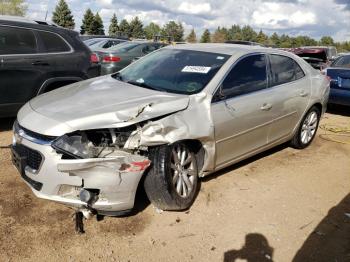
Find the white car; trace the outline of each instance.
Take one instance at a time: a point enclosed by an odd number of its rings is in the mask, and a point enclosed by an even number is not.
[[[88,80],[64,87],[33,99],[21,109],[14,127],[13,163],[17,166],[22,176],[36,196],[65,204],[82,211],[114,216],[127,212],[134,207],[135,194],[140,182],[144,182],[146,193],[153,204],[162,210],[181,210],[189,208],[195,198],[202,177],[289,140],[295,148],[305,148],[311,143],[315,135],[320,118],[325,111],[329,93],[329,82],[327,78],[307,64],[304,60],[290,53],[264,47],[226,44],[186,44],[167,47],[152,53],[137,61],[118,73]]]

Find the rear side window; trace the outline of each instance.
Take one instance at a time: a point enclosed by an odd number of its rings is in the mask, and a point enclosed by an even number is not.
[[[274,86],[283,84],[297,80],[304,77],[305,75],[303,71],[297,63],[292,59],[288,57],[279,55],[270,55],[270,75],[271,73],[270,82],[270,86]]]
[[[232,69],[223,82],[222,89],[226,97],[231,97],[241,95],[253,92],[267,88],[266,65],[266,55],[251,55],[239,61]]]
[[[35,36],[32,30],[12,27],[8,27],[0,26],[0,55],[21,54],[30,54],[37,53],[37,44]]]
[[[345,56],[341,57],[334,61],[332,65],[330,66],[334,67],[338,67],[349,68],[350,66],[350,56]]]
[[[48,32],[42,31],[37,31],[37,32],[41,39],[43,44],[44,52],[49,53],[66,52],[70,51],[70,47],[67,44],[61,37],[56,34]]]

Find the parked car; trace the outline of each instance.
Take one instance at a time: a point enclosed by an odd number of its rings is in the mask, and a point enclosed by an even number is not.
[[[75,208],[85,213],[95,213],[114,216],[124,214],[133,208],[136,190],[140,181],[144,181],[144,186],[148,197],[155,206],[163,210],[184,210],[191,206],[199,188],[200,178],[289,140],[293,147],[301,149],[309,146],[315,136],[320,119],[326,108],[329,92],[329,81],[324,75],[313,69],[302,59],[290,53],[267,48],[226,44],[185,44],[163,48],[137,61],[118,73],[70,85],[33,99],[20,110],[14,129],[13,161],[24,179],[38,197],[59,202]]]
[[[325,74],[331,79],[330,86],[330,91],[329,104],[336,104],[341,105],[350,106],[350,53],[339,57],[333,62],[329,68],[325,69]]]
[[[109,48],[117,45],[121,43],[126,42],[126,40],[113,38],[94,38],[84,41],[84,42],[92,51],[104,49],[108,49]]]
[[[337,55],[337,51],[335,47],[310,46],[306,46],[308,47],[295,48],[291,48],[287,49],[289,51],[301,57],[306,61],[314,68],[320,70],[322,70],[329,66],[334,59],[335,59]]]
[[[224,43],[227,43],[231,44],[246,45],[259,46],[263,46],[261,47],[265,46],[259,43],[250,41],[236,40],[229,40]]]
[[[79,38],[77,33],[45,22],[30,20],[22,18],[5,16],[0,16],[0,117],[4,117],[15,116],[20,107],[32,98],[36,96],[68,84],[93,77],[98,76],[100,72],[100,66],[96,63],[91,63],[91,52],[82,42]]]
[[[126,40],[126,41],[130,39],[126,36],[122,34],[124,33],[120,32],[121,33],[113,36],[99,35],[81,35],[79,36],[82,41],[85,41],[90,39],[105,38],[116,38]]]
[[[101,65],[101,75],[109,74],[120,71],[122,69],[127,66],[135,60],[139,59],[139,58],[156,50],[165,46],[167,44],[156,42],[137,41],[133,42],[126,42],[110,48],[103,50],[97,50],[94,52],[98,55]]]

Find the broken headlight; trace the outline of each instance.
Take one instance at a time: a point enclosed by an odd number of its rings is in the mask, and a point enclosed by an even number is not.
[[[64,135],[55,140],[52,144],[52,147],[58,151],[59,152],[72,156],[76,158],[89,158],[93,157],[94,153],[93,152],[93,147],[92,143],[88,140],[86,136],[78,134],[74,134],[74,135],[67,136],[69,135]]]
[[[85,158],[90,158],[103,157],[109,155],[113,150],[123,148],[126,142],[131,134],[136,128],[136,126],[130,126],[117,129],[107,129],[93,130],[79,131],[61,136],[52,143],[52,147],[58,152],[63,154],[64,157]]]

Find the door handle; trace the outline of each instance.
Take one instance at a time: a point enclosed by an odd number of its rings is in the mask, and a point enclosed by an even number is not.
[[[272,105],[268,103],[264,103],[262,107],[261,106],[261,110],[265,111],[269,111],[272,107]]]
[[[300,92],[300,96],[303,97],[307,97],[308,95],[308,93],[303,90]]]
[[[36,61],[31,64],[34,66],[49,66],[49,63],[45,61]]]

